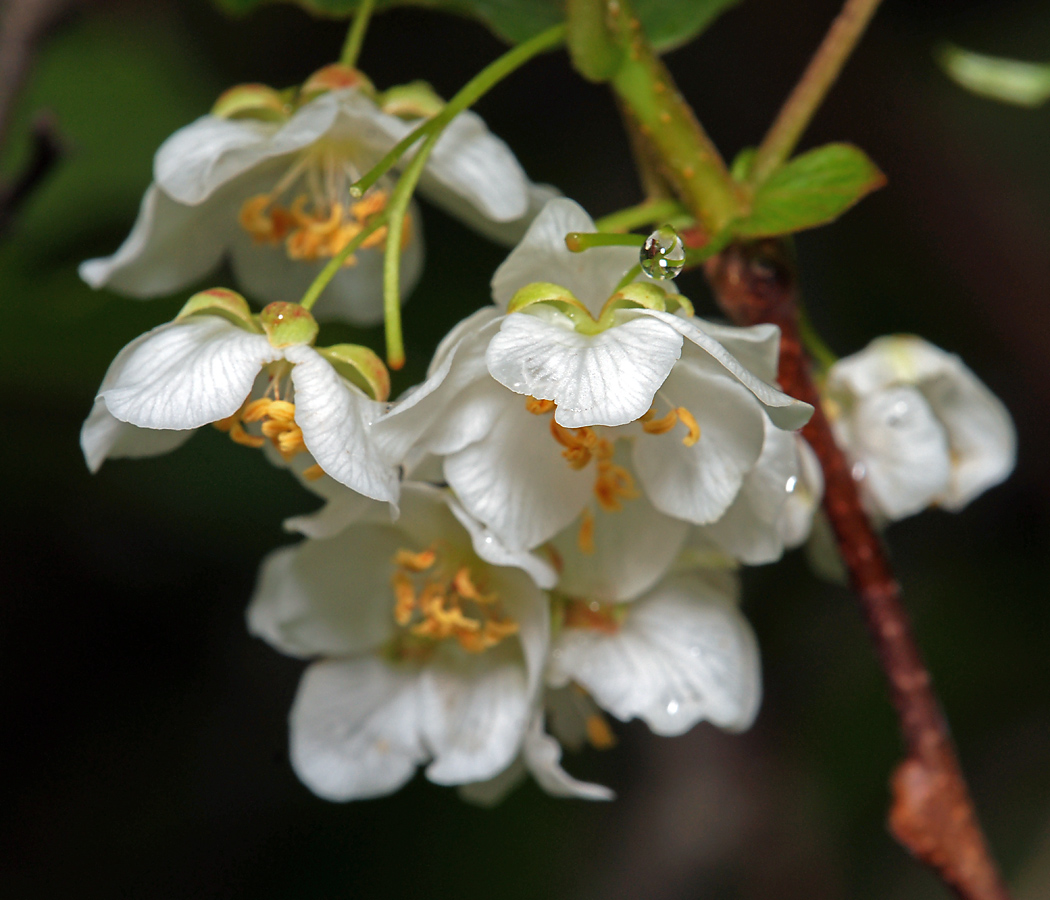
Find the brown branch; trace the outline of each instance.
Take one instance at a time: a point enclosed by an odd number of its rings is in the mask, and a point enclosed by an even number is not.
[[[907,754],[892,776],[893,803],[888,824],[896,840],[920,860],[934,869],[957,896],[966,900],[1008,900],[1008,894],[986,844],[940,708],[900,597],[900,590],[878,536],[862,507],[857,488],[843,453],[834,440],[800,339],[794,267],[783,243],[771,240],[749,245],[734,245],[709,261],[705,270],[723,311],[738,325],[772,322],[781,328],[780,384],[786,392],[815,406],[813,418],[801,431],[820,460],[826,485],[824,504],[880,662],[888,680]]]
[[[12,181],[0,184],[0,237],[4,234],[22,206],[32,193],[40,186],[63,155],[63,146],[58,137],[52,118],[45,113],[37,117],[33,123],[31,135],[32,143],[30,158],[22,170]]]

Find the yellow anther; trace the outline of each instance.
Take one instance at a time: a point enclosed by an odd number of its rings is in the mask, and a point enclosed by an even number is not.
[[[394,558],[394,565],[408,570],[415,573],[426,571],[434,566],[437,559],[437,551],[431,548],[417,553],[404,549],[398,550]]]
[[[595,522],[593,514],[588,507],[582,514],[577,537],[577,543],[580,551],[586,554],[593,554],[595,550],[594,536]]]
[[[653,418],[653,413],[651,409],[646,415],[650,418],[642,417],[642,428],[646,433],[656,435],[664,434],[672,430],[678,422],[678,417],[677,410],[673,409],[661,418]]]
[[[392,578],[392,587],[394,592],[395,602],[394,617],[398,624],[403,626],[408,624],[416,607],[416,595],[414,586],[410,577],[402,572],[396,572]]]
[[[302,473],[302,477],[308,481],[314,481],[321,478],[326,474],[320,464],[315,464],[305,469]]]
[[[593,713],[585,720],[585,727],[588,741],[596,750],[606,750],[615,746],[616,739],[606,719],[599,713]]]
[[[599,462],[598,475],[593,490],[600,506],[605,512],[616,512],[622,509],[621,500],[635,499],[640,495],[630,474],[625,467],[607,461]]]
[[[695,418],[689,410],[683,407],[677,407],[674,411],[681,422],[688,430],[688,434],[682,439],[682,443],[688,447],[695,445],[700,438],[701,434],[700,428]]]
[[[529,396],[526,399],[525,404],[527,411],[535,415],[541,415],[552,412],[556,409],[556,405],[553,400],[539,399]]]
[[[563,457],[567,460],[571,468],[578,470],[584,468],[590,461],[592,457],[592,451],[598,442],[592,428],[588,427],[570,429],[559,424],[552,418],[550,424],[550,431],[555,440],[565,448],[562,452]]]
[[[387,194],[383,191],[375,191],[350,206],[350,212],[357,221],[363,224],[370,218],[384,210],[387,203]]]
[[[470,569],[466,566],[462,566],[456,572],[452,580],[452,589],[462,598],[483,605],[491,604],[495,599],[495,595],[487,595],[482,593],[474,583]]]

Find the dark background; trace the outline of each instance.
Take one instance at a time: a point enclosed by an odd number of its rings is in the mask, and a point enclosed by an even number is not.
[[[295,83],[337,55],[345,29],[290,8],[269,7],[242,21],[226,20],[203,1],[94,3],[66,14],[41,45],[9,135],[1,171],[16,172],[25,160],[30,116],[50,109],[70,152],[0,241],[0,438],[5,482],[0,604],[0,887],[8,897],[492,898],[899,898],[946,896],[888,837],[883,824],[887,776],[900,754],[895,722],[851,597],[812,578],[800,553],[745,575],[745,607],[763,646],[766,697],[757,725],[744,736],[729,736],[703,724],[679,740],[655,738],[640,725],[618,726],[619,748],[567,759],[573,773],[612,784],[621,798],[610,806],[549,799],[530,783],[494,811],[478,810],[419,778],[395,797],[340,806],[317,799],[296,781],[286,758],[286,716],[302,666],[246,636],[242,616],[260,557],[284,541],[280,519],[316,502],[262,459],[207,428],[176,454],[153,460],[111,463],[89,477],[77,447],[77,432],[109,360],[126,341],[174,314],[187,295],[145,304],[90,290],[75,277],[77,261],[114,250],[130,227],[159,142],[235,82]],[[988,832],[1020,900],[1050,897],[1050,615],[1048,565],[1050,458],[1050,110],[1023,111],[970,96],[939,74],[931,50],[944,38],[984,52],[1050,59],[1050,6],[1039,2],[888,0],[802,145],[846,139],[862,145],[889,175],[889,185],[837,223],[798,238],[803,281],[812,317],[837,353],[853,353],[882,332],[915,332],[962,355],[1012,410],[1021,437],[1015,476],[958,515],[930,512],[890,528],[887,538]],[[614,106],[604,90],[579,81],[560,52],[533,62],[482,100],[478,111],[516,150],[532,177],[557,184],[597,216],[640,200]],[[725,155],[757,142],[836,10],[836,3],[746,0],[697,41],[668,57],[679,84]],[[376,17],[360,63],[380,87],[424,77],[447,97],[503,48],[475,23],[404,9]],[[426,276],[405,312],[409,362],[399,387],[418,379],[437,340],[459,318],[488,300],[487,281],[504,254],[428,207]],[[702,281],[688,274],[680,283],[704,312],[712,309]],[[327,335],[381,345],[381,334],[332,328]]]

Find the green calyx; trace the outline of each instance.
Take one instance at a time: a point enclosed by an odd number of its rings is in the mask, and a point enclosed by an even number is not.
[[[282,122],[288,119],[293,109],[286,92],[280,92],[264,84],[251,83],[238,85],[230,88],[221,94],[214,104],[211,113],[216,116],[229,119],[253,119],[261,121]]]
[[[271,345],[276,348],[282,348],[294,345],[311,344],[316,338],[319,329],[316,321],[309,311],[296,303],[275,302],[266,306],[258,316],[258,320]]]
[[[404,85],[396,85],[379,94],[376,99],[383,112],[407,120],[429,118],[441,112],[445,106],[445,102],[426,81],[415,81]]]
[[[299,90],[298,103],[302,105],[329,91],[354,87],[359,89],[367,95],[374,98],[376,93],[375,88],[370,79],[359,70],[341,63],[334,63],[319,69],[305,80]]]
[[[669,293],[659,286],[649,282],[633,282],[618,289],[605,303],[597,320],[590,312],[568,289],[552,283],[538,282],[527,285],[516,292],[508,305],[507,314],[528,311],[538,313],[537,305],[554,309],[571,320],[576,331],[583,334],[597,334],[616,324],[616,313],[622,310],[643,308],[657,311],[674,313],[681,311],[688,316],[694,315],[692,303],[682,295]]]
[[[220,316],[235,325],[249,332],[262,333],[263,330],[256,321],[246,300],[237,292],[223,288],[212,288],[193,295],[182,308],[176,317],[176,322],[193,316],[206,315]]]
[[[390,378],[388,370],[378,355],[367,347],[350,344],[339,344],[330,347],[317,348],[317,352],[329,362],[341,376],[363,390],[376,401],[383,402],[388,399],[390,392]]]

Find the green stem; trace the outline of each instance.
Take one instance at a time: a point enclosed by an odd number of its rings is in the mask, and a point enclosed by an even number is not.
[[[570,232],[565,235],[565,245],[571,252],[578,253],[594,247],[615,246],[641,247],[646,239],[642,235],[617,233],[610,233],[596,232],[592,233]]]
[[[344,65],[351,68],[355,67],[362,47],[365,35],[373,10],[375,0],[360,0],[341,53],[340,62]]]
[[[350,256],[376,231],[387,221],[388,211],[384,211],[373,219],[368,225],[328,262],[310,285],[300,301],[299,305],[308,310],[312,308],[324,290]]]
[[[652,49],[626,0],[607,3],[606,8],[610,39],[623,49],[622,59],[609,82],[636,123],[638,130],[653,146],[665,174],[684,204],[695,216],[709,234],[718,234],[742,209],[737,189],[722,158],[678,90],[669,72]]]
[[[597,220],[595,224],[598,231],[605,232],[624,232],[687,214],[686,210],[678,201],[671,199],[654,201],[646,201],[640,204],[617,211]]]
[[[359,197],[397,163],[403,154],[420,138],[441,131],[455,116],[472,105],[493,87],[535,56],[552,49],[564,41],[565,25],[556,25],[511,49],[472,78],[445,106],[440,113],[422,123],[386,154],[377,165],[351,187],[351,193]]]
[[[801,78],[784,104],[756,152],[749,179],[753,185],[759,184],[788,159],[801,136],[837,78],[882,0],[846,0],[842,10],[833,23]]]
[[[838,357],[827,345],[813,326],[811,321],[801,301],[797,299],[797,304],[800,336],[807,351],[817,364],[822,373],[826,373],[828,369],[838,361]]]

